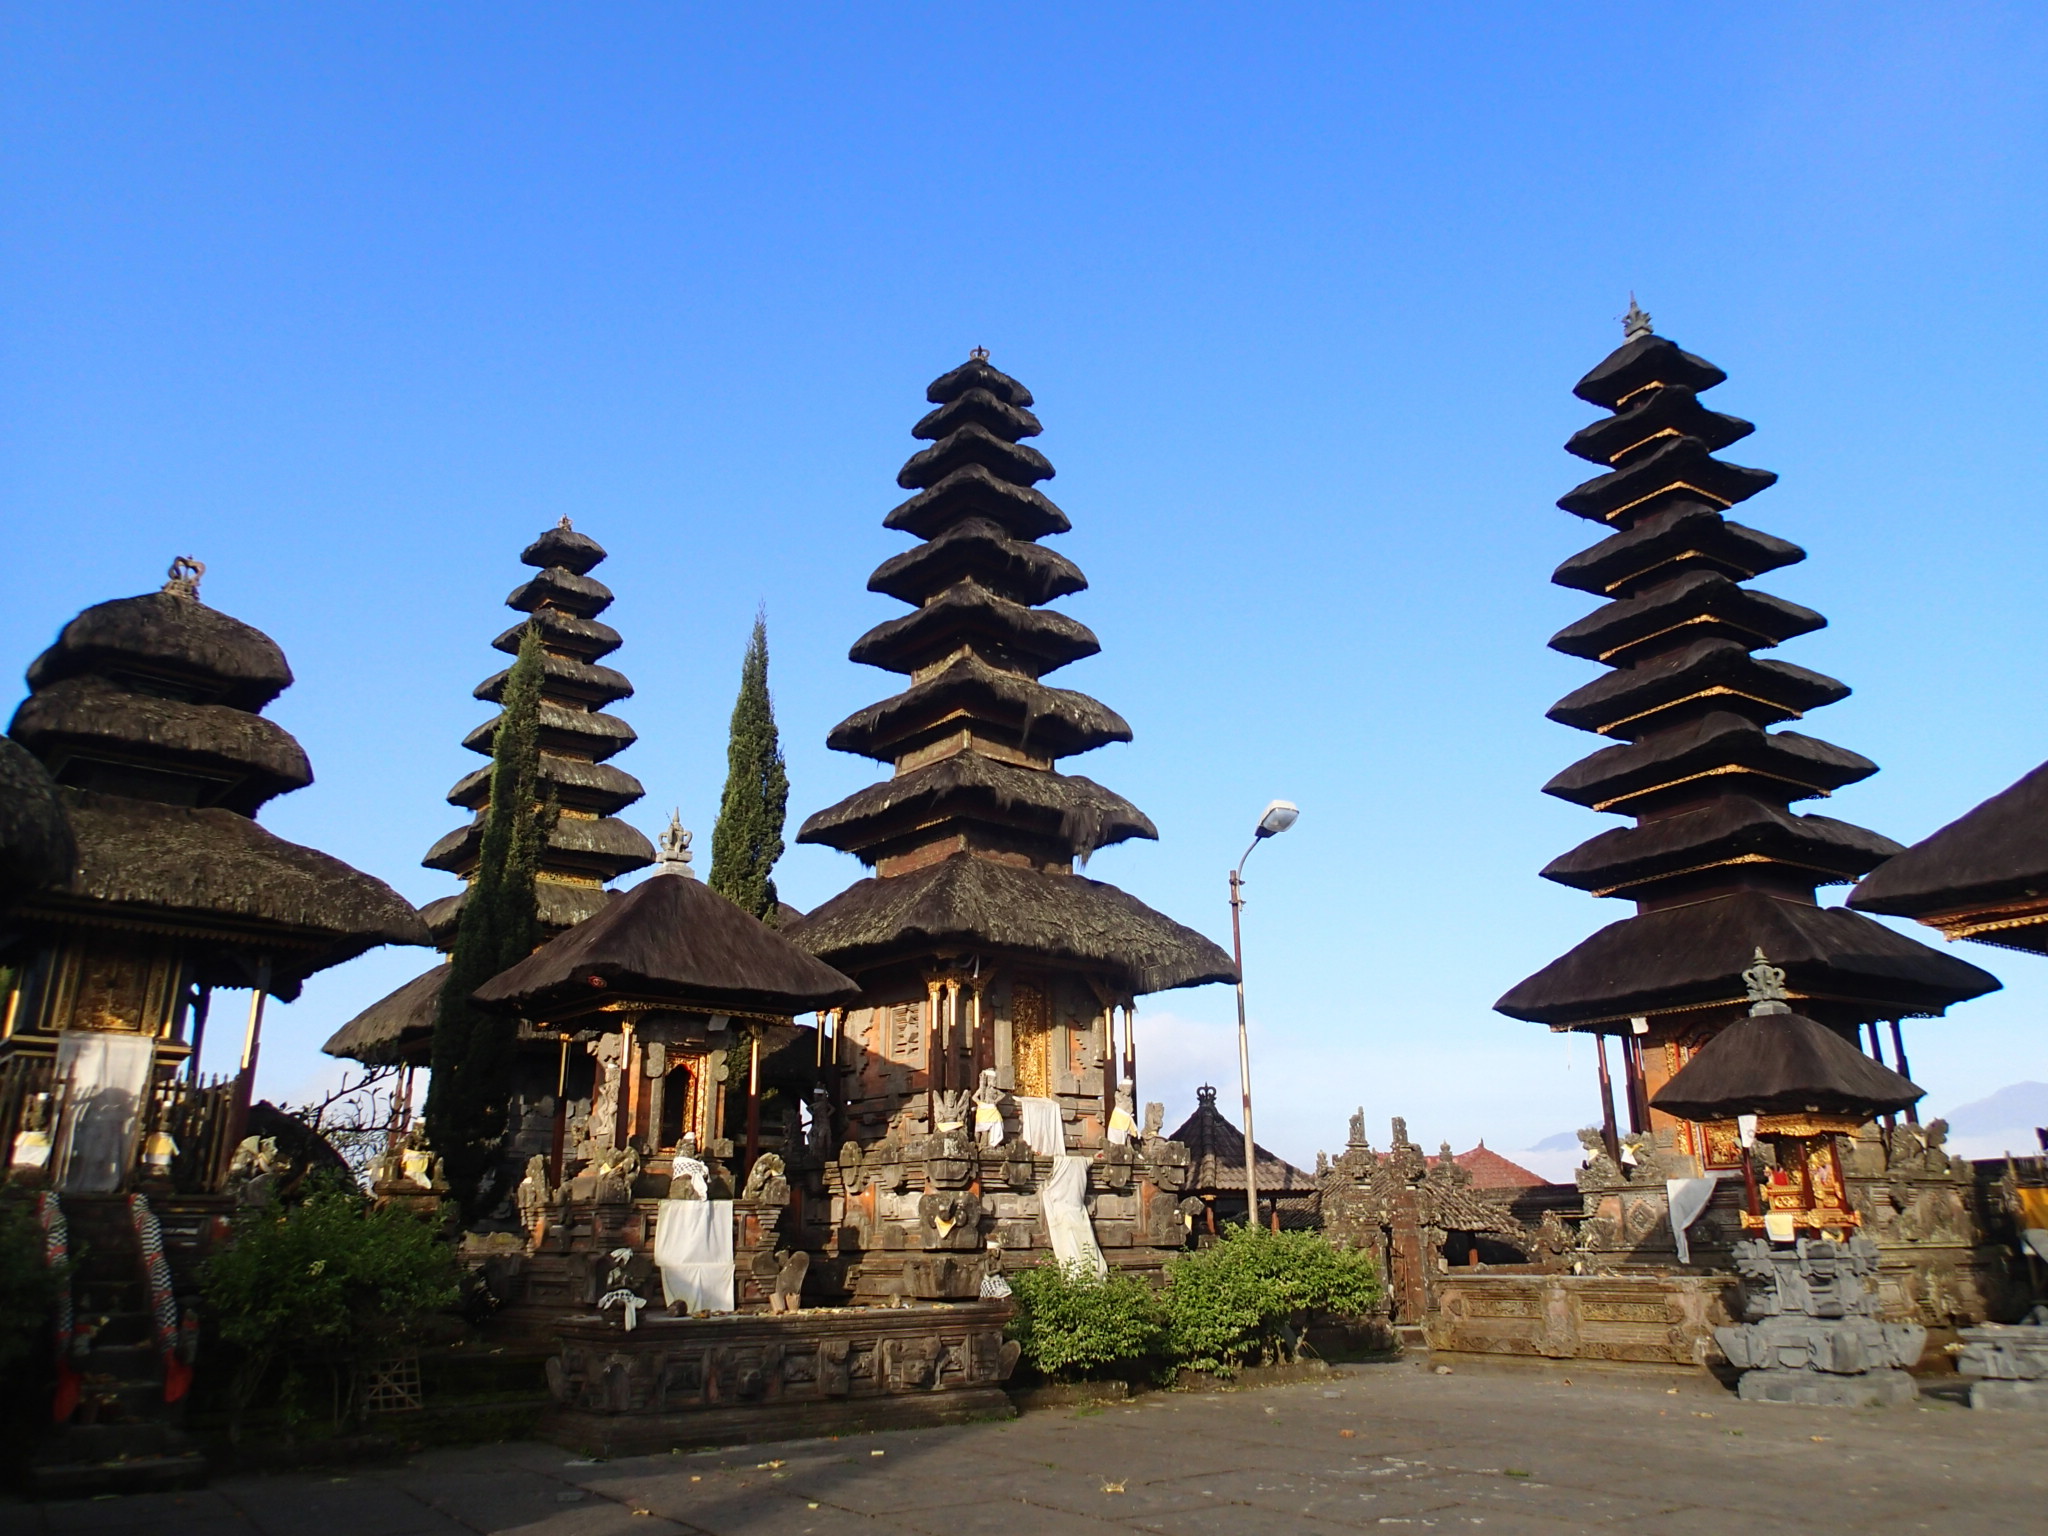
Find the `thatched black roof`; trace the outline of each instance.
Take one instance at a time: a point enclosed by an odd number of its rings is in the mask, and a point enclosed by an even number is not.
[[[2048,896],[2048,765],[2041,766],[1963,815],[1890,859],[1862,881],[1848,899],[1859,910],[1927,920],[1976,909],[2033,903]],[[1969,934],[1988,942],[2038,950],[2044,941],[2034,929],[2016,929],[2009,933],[1993,929]]]
[[[960,519],[978,515],[999,524],[1015,537],[1034,538],[1069,531],[1072,525],[1062,510],[1040,491],[1014,484],[978,464],[966,464],[894,508],[884,517],[884,526],[926,538],[934,537]]]
[[[1000,398],[988,389],[974,386],[955,394],[918,421],[911,431],[914,438],[936,442],[949,436],[970,421],[1011,442],[1041,434],[1043,426],[1030,410]]]
[[[1078,567],[1055,551],[1038,544],[1013,538],[991,519],[966,517],[935,537],[885,561],[871,576],[867,588],[915,604],[966,576],[1012,601],[1036,606],[1086,589],[1088,582]]]
[[[932,446],[912,456],[899,473],[898,484],[903,489],[917,490],[932,487],[956,469],[973,464],[1014,485],[1029,485],[1055,476],[1054,468],[1040,451],[993,432],[978,422],[966,421]]]
[[[1755,431],[1751,422],[1712,410],[1700,404],[1695,389],[1668,383],[1662,388],[1642,393],[1615,415],[1595,421],[1574,434],[1565,445],[1567,452],[1607,467],[1642,451],[1656,439],[1676,436],[1697,439],[1710,451],[1719,451]]]
[[[595,762],[543,750],[539,758],[538,779],[563,808],[609,815],[644,797],[644,788],[636,778],[609,762]],[[478,811],[487,805],[492,767],[488,762],[458,780],[446,797],[450,804]]]
[[[542,670],[547,690],[558,700],[566,699],[593,710],[632,696],[634,689],[630,681],[616,669],[543,651]],[[473,698],[492,703],[501,703],[510,668],[505,668],[491,675],[473,690]]]
[[[832,729],[827,738],[829,747],[889,762],[962,726],[961,715],[1010,736],[1013,744],[1036,755],[1057,758],[1132,739],[1130,727],[1120,715],[1083,693],[1049,687],[1021,674],[1000,669],[968,653],[900,693],[853,714]]]
[[[1734,792],[1782,803],[1827,793],[1877,772],[1877,765],[1865,757],[1819,739],[1788,731],[1768,732],[1744,717],[1718,710],[1642,741],[1602,749],[1559,773],[1544,786],[1544,792],[1593,809],[1618,809],[1634,815],[1650,810],[1661,788],[1674,797],[1696,793],[1699,780],[1709,774]]]
[[[852,1001],[860,991],[853,982],[691,877],[662,872],[614,899],[601,912],[543,945],[537,952],[477,989],[476,1000],[542,1019],[619,997],[668,1001],[683,1009],[793,1014]]]
[[[140,764],[153,774],[170,774],[188,782],[182,796],[252,816],[269,799],[310,785],[314,777],[304,750],[282,726],[244,709],[135,692],[101,676],[75,676],[43,686],[21,703],[8,734],[35,753],[62,779],[73,780],[65,765],[75,756],[106,764],[126,777]]]
[[[1188,1146],[1191,1155],[1185,1189],[1192,1194],[1231,1192],[1242,1195],[1246,1186],[1243,1130],[1229,1121],[1216,1107],[1216,1088],[1206,1085],[1198,1089],[1196,1111],[1166,1139]],[[1260,1193],[1312,1192],[1317,1187],[1314,1177],[1254,1142],[1254,1162]]]
[[[1793,543],[1723,518],[1717,509],[1696,498],[1667,505],[1560,564],[1550,578],[1554,584],[1603,596],[1629,595],[1682,570],[1712,569],[1740,581],[1805,560],[1805,550]]]
[[[1775,483],[1777,476],[1772,472],[1728,463],[1713,457],[1704,443],[1692,438],[1664,439],[1661,446],[1604,475],[1588,480],[1558,499],[1559,508],[1597,522],[1624,521],[1648,513],[1669,502],[1702,496],[1724,507],[1745,500]]]
[[[1899,851],[1900,845],[1879,834],[1833,818],[1795,814],[1782,807],[1740,795],[1723,794],[1691,809],[1645,820],[1641,825],[1602,832],[1544,867],[1543,878],[1598,894],[1609,894],[1649,880],[1687,874],[1696,883],[1725,877],[1726,865],[1764,860],[1796,865],[1814,875],[1817,884],[1847,883]]]
[[[0,737],[0,910],[28,893],[62,883],[71,875],[77,857],[75,841],[55,782],[29,750],[5,737]]]
[[[970,642],[985,659],[1036,677],[1100,652],[1100,642],[1088,627],[1060,612],[1022,605],[985,588],[970,577],[962,577],[909,614],[880,623],[855,642],[848,655],[854,661],[905,674],[931,666]]]
[[[573,882],[556,878],[544,871],[536,879],[537,918],[544,931],[555,933],[581,922],[601,911],[617,894],[587,880]],[[420,908],[420,915],[438,945],[445,949],[452,945],[469,888],[427,903]]]
[[[1156,825],[1130,802],[1088,778],[1019,767],[967,750],[869,787],[806,819],[795,840],[860,853],[872,865],[874,848],[943,817],[994,821],[1059,841],[1083,859],[1099,848],[1133,838],[1157,839]]]
[[[589,661],[617,651],[624,642],[618,631],[596,619],[580,618],[561,609],[550,606],[539,608],[502,632],[491,642],[492,648],[508,655],[517,656],[524,635],[529,628],[539,628],[544,643],[550,650],[568,652]]]
[[[863,880],[819,907],[790,931],[790,939],[842,969],[858,971],[893,958],[938,947],[976,948],[1035,956],[1116,970],[1137,994],[1236,979],[1230,957],[1206,937],[1167,918],[1116,887],[1077,876],[1048,873],[963,854],[903,875]]]
[[[1635,596],[1617,599],[1559,631],[1549,642],[1551,648],[1566,654],[1613,663],[1624,651],[1639,647],[1640,654],[1670,647],[1679,636],[1691,641],[1717,635],[1755,648],[1769,646],[1825,627],[1826,619],[1814,610],[1738,585],[1717,571],[1692,570],[1644,590]]]
[[[243,948],[269,954],[273,962],[272,994],[287,1000],[297,995],[304,977],[382,944],[426,944],[430,940],[417,912],[387,885],[326,854],[280,839],[247,818],[221,808],[192,808],[66,788],[60,792],[78,845],[78,868],[68,882],[32,900],[36,909],[73,910],[86,903],[96,915],[131,915],[137,920],[238,938]]]
[[[543,698],[538,711],[542,751],[602,761],[636,742],[637,734],[625,720],[602,712],[564,706]],[[491,753],[499,716],[494,716],[465,735],[462,746],[486,756]]]
[[[544,605],[562,610],[574,617],[589,620],[610,606],[614,595],[602,582],[562,567],[549,567],[512,591],[505,600],[506,606],[522,612],[537,611]]]
[[[355,1016],[325,1042],[322,1052],[335,1057],[356,1060],[368,1065],[393,1065],[423,1055],[430,1045],[442,989],[450,968],[446,961],[417,976]]]
[[[1634,739],[1678,723],[1705,708],[1729,710],[1768,725],[1778,723],[1849,696],[1849,688],[1837,680],[1795,664],[1753,658],[1742,644],[1722,637],[1697,641],[1609,673],[1568,694],[1547,712],[1547,718],[1577,728]],[[1662,718],[1676,707],[1688,711],[1684,717]]]
[[[82,611],[64,627],[55,643],[31,664],[26,678],[32,690],[39,691],[65,679],[89,674],[144,681],[149,691],[170,691],[176,696],[258,712],[292,683],[292,674],[279,647],[264,633],[180,592],[162,591],[97,604]]]
[[[558,817],[546,837],[544,858],[550,870],[559,873],[580,873],[606,879],[647,866],[656,858],[653,846],[635,827],[614,817]],[[485,813],[480,810],[472,821],[439,838],[421,862],[427,868],[461,874],[474,867],[480,855]]]
[[[1881,1017],[1939,1013],[1955,1003],[1996,990],[2000,984],[1991,974],[1853,912],[1750,890],[1647,912],[1609,925],[1510,990],[1493,1006],[1511,1017],[1564,1027],[1609,1025],[1632,1016],[1741,1000],[1746,994],[1734,979],[1760,944],[1785,971],[1793,994],[1843,1003]]]
[[[575,575],[583,575],[607,557],[606,551],[593,539],[572,529],[565,517],[558,526],[547,530],[520,554],[521,562],[531,567],[564,569]]]
[[[1718,1033],[1650,1099],[1652,1107],[1693,1122],[1727,1120],[1743,1114],[1776,1115],[1811,1113],[1868,1117],[1904,1110],[1924,1096],[1924,1090],[1852,1046],[1833,1030],[1791,1011],[1758,1011]],[[1759,1009],[1786,1007],[1765,1003]]]
[[[1697,394],[1726,381],[1725,372],[1707,360],[1683,350],[1667,338],[1647,332],[1630,338],[1578,381],[1572,391],[1579,399],[1616,411],[1627,399],[1654,385],[1679,386]]]

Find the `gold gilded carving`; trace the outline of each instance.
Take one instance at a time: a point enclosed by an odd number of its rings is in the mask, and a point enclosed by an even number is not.
[[[1052,1097],[1051,1070],[1051,1020],[1044,991],[1034,983],[1018,982],[1012,986],[1011,1009],[1015,1091],[1019,1096],[1045,1098]]]

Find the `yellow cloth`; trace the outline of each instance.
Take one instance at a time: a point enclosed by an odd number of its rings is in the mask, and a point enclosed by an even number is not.
[[[2015,1192],[2020,1212],[2020,1226],[2024,1229],[2048,1229],[2048,1187],[2019,1187]]]

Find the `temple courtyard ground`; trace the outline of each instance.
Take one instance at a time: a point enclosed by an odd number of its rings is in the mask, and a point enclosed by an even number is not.
[[[469,1532],[538,1536],[754,1536],[964,1536],[1351,1532],[1392,1528],[1544,1533],[1615,1529],[1639,1536],[1749,1532],[2048,1532],[2048,1416],[1977,1412],[1935,1395],[1916,1408],[1861,1412],[1742,1404],[1706,1378],[1627,1371],[1456,1365],[1450,1374],[1404,1363],[1339,1369],[1314,1382],[1252,1392],[1147,1394],[1127,1403],[1034,1410],[1012,1421],[596,1462],[535,1442],[425,1452],[400,1465],[219,1479],[205,1491],[0,1507],[5,1536],[456,1536]]]

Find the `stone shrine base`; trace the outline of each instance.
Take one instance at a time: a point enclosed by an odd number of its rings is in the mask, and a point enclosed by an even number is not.
[[[1867,1408],[1908,1406],[1918,1401],[1918,1386],[1904,1370],[1876,1370],[1854,1375],[1836,1375],[1800,1369],[1767,1369],[1745,1371],[1738,1380],[1738,1395],[1742,1401],[1830,1407]]]
[[[1012,1413],[1002,1386],[1016,1362],[1017,1346],[1001,1336],[1013,1309],[1007,1300],[888,1308],[837,1308],[787,1314],[727,1314],[679,1319],[645,1314],[631,1333],[609,1319],[586,1315],[558,1320],[559,1353],[547,1366],[555,1406],[543,1419],[540,1432],[558,1443],[596,1455],[617,1456],[787,1437],[945,1424]]]
[[[1734,1277],[1622,1272],[1588,1275],[1485,1269],[1442,1274],[1436,1280],[1438,1311],[1424,1321],[1431,1351],[1697,1366],[1719,1361],[1713,1330],[1729,1321]]]

